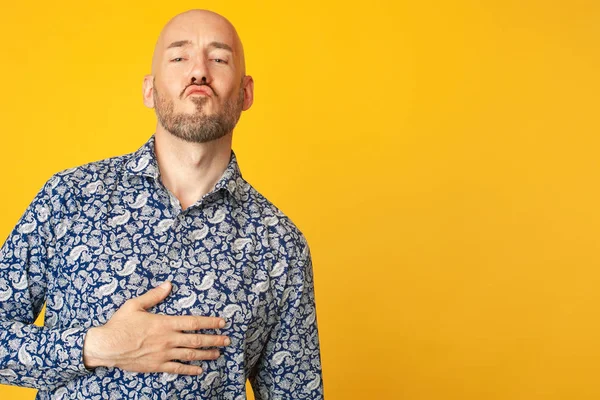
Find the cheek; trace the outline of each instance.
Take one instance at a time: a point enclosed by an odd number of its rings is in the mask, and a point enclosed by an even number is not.
[[[229,81],[225,82],[226,81],[220,81],[218,85],[215,81],[212,86],[215,91],[219,96],[221,100],[230,99],[235,99],[239,96],[239,92],[240,88],[233,82]]]
[[[162,74],[161,77],[155,80],[155,86],[161,97],[172,98],[178,98],[181,93],[186,87],[185,83],[181,81],[181,78],[172,74]]]

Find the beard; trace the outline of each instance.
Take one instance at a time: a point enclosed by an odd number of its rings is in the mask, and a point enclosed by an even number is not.
[[[155,105],[155,113],[160,124],[169,132],[173,135],[188,142],[199,143],[204,143],[218,139],[232,132],[240,117],[243,108],[244,94],[243,88],[241,88],[237,99],[229,99],[225,102],[221,111],[209,116],[205,113],[204,106],[210,99],[205,96],[195,96],[191,98],[197,108],[193,114],[181,113],[174,112],[174,101],[160,95],[155,86],[153,90]]]

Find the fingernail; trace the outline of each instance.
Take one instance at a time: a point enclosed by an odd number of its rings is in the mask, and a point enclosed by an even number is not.
[[[197,371],[197,373],[198,375],[202,373],[203,371],[200,367]]]
[[[231,340],[229,338],[225,338],[224,343],[225,346],[229,346],[231,344]]]
[[[219,323],[219,327],[222,328],[225,326],[225,321],[223,320],[222,319]]]
[[[168,281],[166,281],[162,283],[158,286],[164,289],[168,289],[169,288],[169,284],[170,282]]]

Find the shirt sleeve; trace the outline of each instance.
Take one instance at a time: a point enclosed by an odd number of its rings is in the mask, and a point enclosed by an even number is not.
[[[83,364],[83,343],[86,330],[82,327],[69,328],[47,327],[39,327],[33,324],[40,312],[45,301],[48,283],[52,278],[53,271],[51,266],[54,253],[55,233],[53,226],[61,217],[61,205],[65,202],[59,184],[60,178],[54,175],[38,193],[4,243],[0,251],[0,383],[46,390],[51,390],[63,385],[78,376],[90,373]]]
[[[272,330],[262,355],[249,377],[256,400],[291,400],[300,399],[323,400],[322,372],[315,302],[312,264],[310,251],[305,239],[301,236],[302,240],[298,250],[298,256],[291,260],[286,287],[283,293],[279,318]]]

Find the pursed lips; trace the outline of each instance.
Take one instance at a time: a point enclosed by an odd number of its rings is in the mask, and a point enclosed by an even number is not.
[[[211,91],[205,86],[199,86],[193,85],[195,86],[192,86],[186,90],[186,96],[188,96],[194,94],[202,94],[206,96],[211,96]]]

